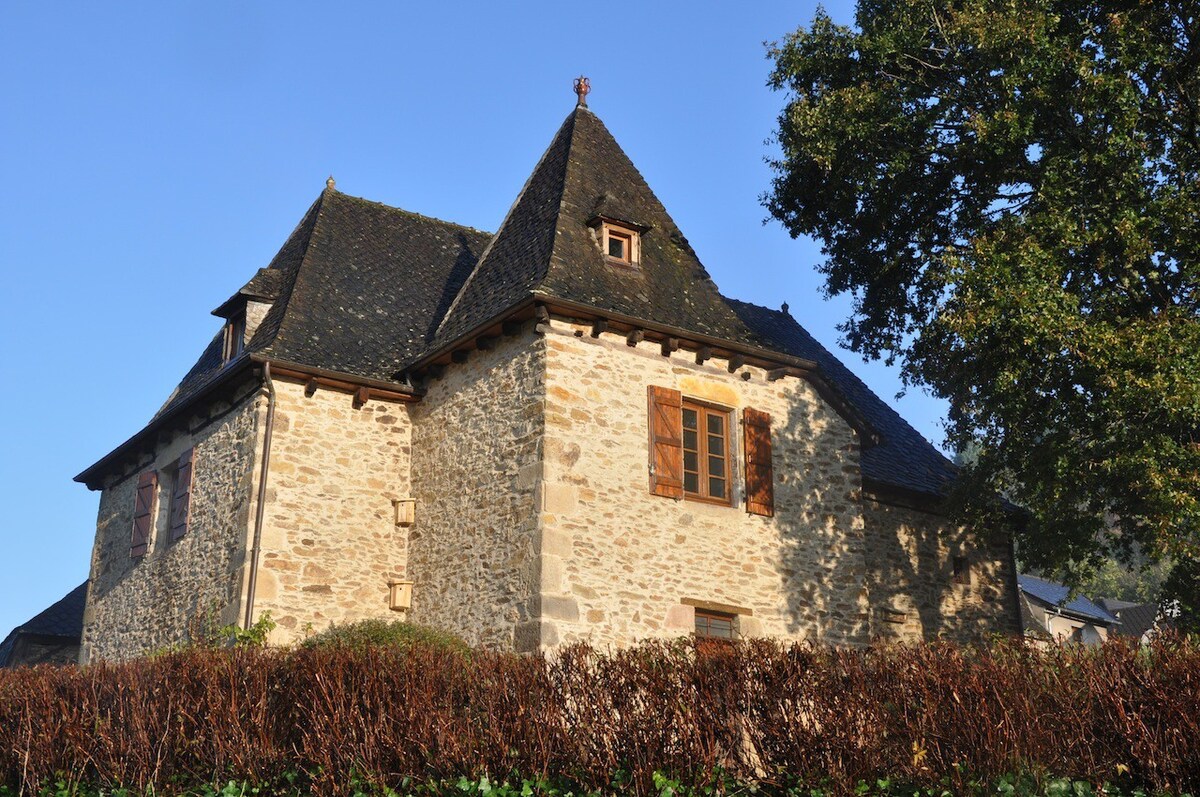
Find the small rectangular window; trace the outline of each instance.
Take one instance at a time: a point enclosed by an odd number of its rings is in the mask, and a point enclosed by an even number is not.
[[[224,362],[228,362],[234,359],[244,350],[246,329],[246,316],[244,311],[234,314],[228,321],[225,328],[224,353]]]
[[[628,266],[636,266],[639,260],[639,235],[634,230],[616,226],[605,221],[602,226],[602,250],[610,262]]]
[[[695,614],[695,635],[699,638],[703,638],[727,640],[732,640],[736,638],[736,615],[708,610],[696,609]]]
[[[970,584],[970,569],[968,557],[961,555],[955,555],[952,560],[952,579],[954,583],[968,585]]]
[[[608,256],[622,260],[628,260],[629,242],[628,237],[617,233],[610,233],[609,237]]]
[[[682,411],[684,493],[689,497],[726,504],[731,504],[731,491],[729,487],[728,458],[728,412],[685,400]]]

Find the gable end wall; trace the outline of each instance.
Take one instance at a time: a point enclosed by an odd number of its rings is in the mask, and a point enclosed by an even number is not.
[[[546,454],[540,589],[546,621],[556,629],[547,641],[624,645],[646,637],[677,637],[694,631],[694,603],[707,602],[747,609],[738,620],[742,635],[860,644],[868,639],[868,610],[857,435],[844,419],[820,399],[810,383],[794,378],[768,381],[764,370],[746,366],[733,375],[722,358],[697,365],[694,352],[678,351],[663,357],[660,344],[645,341],[629,348],[624,336],[605,333],[592,339],[589,326],[556,321],[547,339]],[[648,484],[647,386],[666,387],[731,410],[730,447],[736,506],[719,506],[651,495]],[[774,518],[745,512],[741,414],[748,406],[771,414],[774,473]]]
[[[126,659],[185,641],[192,630],[238,622],[257,449],[265,400],[260,395],[257,383],[248,383],[233,403],[217,402],[208,407],[210,423],[193,417],[193,432],[177,432],[165,439],[160,437],[153,460],[105,487],[101,493],[82,640],[81,661]],[[170,543],[167,522],[170,482],[164,479],[159,483],[155,527],[148,554],[136,559],[129,557],[137,476],[148,469],[167,470],[189,446],[195,448],[188,534]]]

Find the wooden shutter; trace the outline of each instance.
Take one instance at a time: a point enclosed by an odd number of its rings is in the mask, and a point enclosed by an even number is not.
[[[679,499],[683,496],[682,397],[679,391],[653,386],[648,386],[649,449],[650,492],[655,495]]]
[[[743,412],[747,512],[767,516],[773,516],[773,473],[770,424],[772,419],[768,413],[747,407]]]
[[[188,530],[192,473],[193,449],[188,449],[180,456],[175,476],[170,508],[170,537],[172,541],[177,540],[186,534]]]
[[[154,510],[158,481],[157,473],[152,470],[139,474],[136,488],[130,556],[137,557],[144,555],[148,551],[149,542],[154,524]]]

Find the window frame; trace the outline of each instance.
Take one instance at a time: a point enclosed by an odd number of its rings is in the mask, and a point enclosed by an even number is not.
[[[738,613],[724,612],[712,609],[696,607],[694,611],[693,634],[694,638],[720,642],[735,642],[740,636],[738,625]],[[701,619],[725,621],[729,623],[729,637],[721,636],[701,632],[700,625]]]
[[[225,336],[223,350],[223,363],[229,363],[244,351],[246,342],[247,318],[246,310],[242,309],[230,316],[225,327]]]
[[[736,481],[732,464],[736,461],[732,432],[733,409],[683,395],[681,402],[680,428],[682,456],[681,478],[684,499],[721,506],[736,507],[735,490]],[[697,412],[697,471],[687,471],[686,458],[689,451],[686,445],[686,435],[689,430],[685,424],[686,413],[690,410]],[[724,454],[720,455],[710,455],[708,448],[709,433],[706,419],[710,416],[720,416],[723,421]],[[710,479],[709,456],[721,456],[724,463],[724,475],[720,477],[725,481],[725,497],[713,497],[710,492]],[[698,493],[687,490],[687,476],[692,472],[696,473]]]
[[[601,248],[606,261],[612,264],[630,268],[637,267],[640,260],[640,243],[638,230],[609,222],[604,220],[601,225]],[[610,254],[610,241],[613,237],[624,241],[625,257],[618,257]]]

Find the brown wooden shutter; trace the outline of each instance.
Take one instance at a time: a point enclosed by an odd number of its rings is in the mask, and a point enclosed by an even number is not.
[[[187,533],[189,520],[190,498],[192,479],[192,469],[193,449],[188,448],[180,457],[175,477],[170,512],[170,537],[172,541],[177,540]]]
[[[767,516],[773,516],[773,472],[770,423],[772,419],[768,413],[747,407],[743,412],[747,512]]]
[[[154,526],[154,510],[158,481],[157,473],[152,470],[139,474],[135,494],[135,502],[130,553],[131,557],[138,557],[143,555],[147,552],[152,530]]]
[[[680,391],[654,386],[648,386],[649,447],[650,492],[656,495],[679,499],[683,497],[682,399]]]

